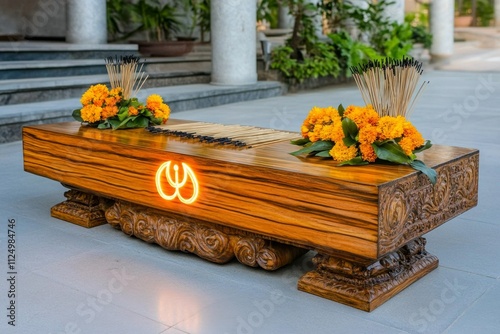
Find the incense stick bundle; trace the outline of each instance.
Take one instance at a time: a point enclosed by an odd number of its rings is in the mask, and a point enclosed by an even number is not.
[[[280,141],[288,141],[297,138],[297,133],[276,130],[274,129],[237,125],[226,125],[213,123],[198,122],[194,123],[187,123],[172,125],[168,124],[160,127],[152,127],[148,129],[152,132],[176,136],[189,139],[195,139],[202,142],[210,143],[220,145],[229,145],[248,148],[260,146]]]
[[[415,92],[419,79],[423,72],[421,63],[410,57],[406,57],[400,60],[395,59],[375,60],[356,66],[350,68],[354,79],[361,93],[363,99],[366,104],[371,104],[380,116],[402,116],[409,117],[415,106],[415,104],[429,83],[429,81],[424,81],[416,93]]]
[[[139,91],[142,87],[149,76],[142,70],[144,63],[138,66],[140,58],[135,56],[123,56],[119,58],[117,57],[111,57],[105,58],[106,67],[112,89],[119,87],[123,88],[122,89],[124,99],[128,99],[133,96],[136,96]]]

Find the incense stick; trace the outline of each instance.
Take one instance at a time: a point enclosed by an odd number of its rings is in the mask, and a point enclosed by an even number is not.
[[[110,83],[112,89],[119,87],[122,89],[123,98],[126,100],[137,95],[140,90],[143,86],[149,76],[142,70],[144,63],[138,68],[140,58],[135,56],[123,56],[119,58],[116,56],[114,57],[109,57],[105,58],[106,67]]]
[[[361,93],[363,99],[366,104],[371,104],[380,116],[403,116],[408,117],[414,109],[416,103],[429,81],[425,81],[420,87],[416,94],[414,94],[418,82],[423,72],[422,67],[422,63],[410,57],[406,57],[400,60],[395,59],[375,60],[356,66],[350,68],[354,79]]]
[[[289,141],[298,137],[297,133],[282,131],[273,129],[239,125],[227,125],[212,123],[197,122],[193,123],[185,123],[173,125],[168,124],[160,127],[153,127],[148,129],[154,133],[160,133],[179,137],[187,139],[194,139],[201,142],[218,145],[230,145],[238,147],[252,148],[281,141]]]

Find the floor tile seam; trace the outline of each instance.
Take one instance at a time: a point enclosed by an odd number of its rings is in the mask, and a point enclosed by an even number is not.
[[[492,285],[487,289],[470,304],[456,317],[455,318],[443,332],[443,334],[449,333],[448,332],[448,330],[454,326],[461,318],[477,304],[481,298],[489,293],[492,288],[493,290],[494,285]]]
[[[492,280],[496,280],[500,279],[500,275],[498,276],[494,276],[486,274],[483,274],[475,272],[457,268],[450,266],[444,265],[440,263],[439,266],[440,268],[444,268],[453,271],[455,271],[472,275],[487,279]]]

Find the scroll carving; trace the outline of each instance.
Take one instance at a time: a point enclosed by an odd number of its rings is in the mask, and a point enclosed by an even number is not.
[[[334,300],[368,311],[372,310],[400,290],[438,266],[438,258],[425,251],[425,238],[417,238],[397,250],[386,255],[373,263],[366,265],[336,257],[318,254],[312,259],[316,269],[306,274],[299,280],[298,289]]]
[[[403,181],[384,187],[380,189],[379,212],[379,254],[382,255],[397,249],[409,241],[429,231],[456,216],[477,205],[478,191],[479,155],[475,154],[467,158],[437,168],[438,178],[437,182],[433,187],[424,175],[413,176]]]
[[[297,257],[303,254],[308,250],[263,239],[261,237],[233,229],[191,219],[181,219],[162,211],[122,202],[117,202],[106,210],[106,218],[109,224],[128,235],[137,237],[149,243],[156,243],[168,250],[178,250],[195,254],[204,259],[217,263],[226,263],[235,257],[243,264],[254,267],[259,266],[267,270],[274,270],[293,261]]]

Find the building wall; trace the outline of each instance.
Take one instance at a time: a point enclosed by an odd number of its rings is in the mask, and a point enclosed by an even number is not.
[[[20,35],[34,37],[39,37],[64,38],[66,29],[66,0],[0,0],[0,35]]]

